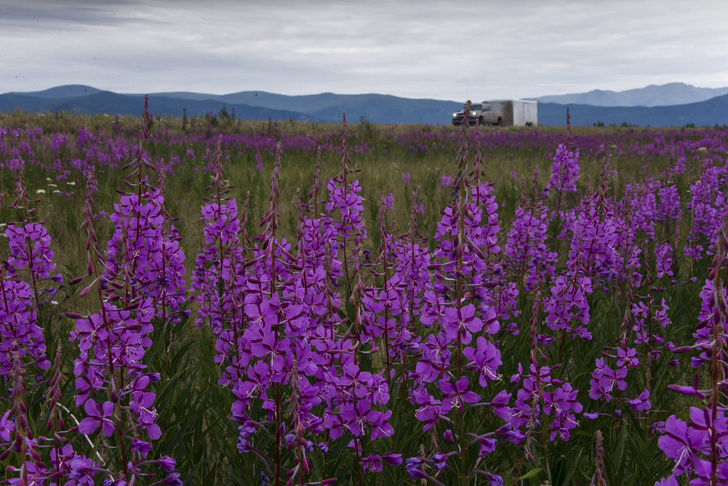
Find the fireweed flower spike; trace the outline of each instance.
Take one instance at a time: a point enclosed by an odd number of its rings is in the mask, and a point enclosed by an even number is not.
[[[179,279],[183,270],[179,267],[184,257],[175,246],[176,234],[173,225],[169,232],[163,228],[165,218],[164,199],[159,190],[149,186],[142,172],[144,168],[155,169],[145,158],[142,142],[147,136],[148,115],[145,107],[136,159],[127,168],[134,166],[126,182],[137,191],[122,196],[110,218],[115,230],[103,255],[97,247],[97,240],[93,225],[92,195],[95,182],[91,175],[88,180],[85,227],[88,235],[89,273],[93,276],[101,310],[84,318],[77,318],[75,330],[71,332],[70,340],[78,342],[79,356],[73,364],[76,378],[76,406],[83,405],[87,416],[79,424],[79,433],[92,436],[99,429],[107,436],[117,435],[121,459],[121,471],[114,474],[118,480],[133,481],[141,472],[133,465],[149,452],[139,444],[142,438],[159,439],[162,431],[155,422],[157,413],[153,405],[156,395],[147,389],[151,381],[159,381],[159,376],[147,370],[143,360],[147,351],[153,344],[150,337],[155,325],[165,325],[166,316],[174,316],[179,310],[178,304],[184,300],[184,286]]]
[[[724,395],[720,393],[720,382],[724,382],[726,374],[726,342],[727,294],[723,278],[726,268],[726,251],[728,247],[728,224],[724,222],[715,245],[716,249],[708,279],[700,295],[702,303],[697,330],[693,335],[699,345],[698,349],[704,349],[711,354],[704,353],[697,359],[693,359],[693,367],[708,366],[711,379],[711,389],[704,392],[698,390],[698,375],[694,387],[670,386],[671,390],[687,395],[694,395],[708,399],[708,403],[700,407],[690,407],[688,422],[671,415],[665,423],[664,432],[657,443],[668,458],[674,461],[673,476],[668,477],[663,484],[675,482],[674,478],[686,474],[693,484],[728,484],[728,464],[724,452],[728,446],[728,420],[725,415]]]

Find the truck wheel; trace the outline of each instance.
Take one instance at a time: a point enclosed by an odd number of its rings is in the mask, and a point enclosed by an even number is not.
[[[484,122],[483,124],[484,121],[482,116],[481,116],[478,118],[479,126],[483,126]]]
[[[501,118],[500,117],[496,123],[496,126],[503,126],[503,122]]]

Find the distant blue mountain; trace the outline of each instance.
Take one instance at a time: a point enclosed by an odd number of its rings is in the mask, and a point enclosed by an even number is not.
[[[566,105],[553,103],[538,103],[539,125],[566,125],[566,111],[568,105],[571,124],[575,126],[589,126],[600,123],[607,125],[613,124],[620,125],[624,123],[640,126],[663,127],[667,126],[680,127],[689,124],[700,126],[728,125],[728,95],[722,95],[703,102],[669,106],[643,107],[602,107],[589,105],[575,104]]]
[[[413,99],[377,94],[367,94],[345,95],[326,93],[311,95],[292,96],[276,94],[263,91],[247,91],[223,95],[210,95],[185,92],[155,93],[149,96],[200,101],[216,101],[225,103],[228,107],[242,105],[257,107],[272,110],[292,111],[306,114],[313,120],[332,123],[340,123],[345,112],[349,122],[358,122],[363,118],[373,123],[397,124],[402,123],[446,124],[451,121],[452,113],[463,107],[463,103],[459,102],[428,99]]]
[[[56,99],[78,97],[91,95],[101,92],[101,90],[85,85],[63,85],[65,86],[54,87],[46,90],[34,92],[10,93],[8,94],[16,94],[46,99]]]
[[[139,115],[143,112],[144,95],[126,95],[97,90],[95,93],[81,96],[63,97],[39,97],[26,94],[9,93],[0,96],[0,112],[11,112],[17,110],[28,112],[55,112],[64,111],[72,113],[89,114]],[[160,96],[150,95],[150,113],[154,115],[182,117],[185,109],[188,116],[203,116],[209,113],[217,115],[224,107],[230,114],[234,108],[236,118],[255,120],[276,120],[317,121],[307,114],[284,110],[274,110],[239,104],[235,105],[213,100],[202,101],[187,99],[177,99]]]
[[[650,85],[644,88],[627,90],[619,92],[604,90],[594,90],[584,93],[545,96],[529,99],[544,103],[575,104],[602,106],[647,106],[647,107],[676,105],[694,103],[708,100],[728,93],[728,87],[722,88],[702,88],[682,83],[670,83],[663,85]]]
[[[236,118],[254,120],[286,120],[339,123],[346,112],[347,121],[354,123],[364,120],[374,123],[391,124],[450,124],[453,112],[461,108],[462,102],[427,99],[412,99],[376,94],[341,95],[330,93],[300,96],[290,96],[258,91],[246,91],[223,95],[186,92],[153,93],[149,95],[150,111],[153,115],[181,117],[185,109],[188,116],[202,116],[210,113],[217,115],[224,107],[229,114],[235,113]],[[705,101],[669,106],[644,107],[628,106],[606,107],[570,102],[571,121],[572,125],[617,124],[626,123],[639,126],[684,126],[691,123],[697,126],[728,125],[728,93]],[[81,85],[71,85],[30,93],[7,93],[0,96],[0,112],[19,110],[27,112],[52,112],[65,111],[73,113],[98,114],[140,115],[143,109],[143,94],[120,94]],[[538,102],[539,125],[566,125],[566,104]],[[673,83],[672,88],[679,88],[679,83]]]

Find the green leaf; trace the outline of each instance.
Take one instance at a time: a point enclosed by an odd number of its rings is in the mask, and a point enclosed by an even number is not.
[[[518,478],[519,481],[533,478],[537,476],[543,469],[541,468],[535,468]]]

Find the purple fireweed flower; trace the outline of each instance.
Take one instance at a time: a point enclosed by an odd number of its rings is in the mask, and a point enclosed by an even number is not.
[[[368,412],[366,417],[368,425],[372,428],[372,432],[370,440],[373,441],[381,437],[384,438],[391,437],[394,433],[393,427],[388,422],[392,415],[392,411],[388,410],[384,413],[373,410]]]
[[[176,465],[176,461],[168,456],[164,456],[156,461],[157,465],[166,472],[172,472]]]
[[[434,454],[431,458],[433,465],[437,470],[444,470],[447,464],[448,455],[439,452]]]
[[[426,460],[422,458],[418,457],[412,457],[405,460],[406,471],[409,476],[414,480],[421,479],[425,479],[429,477],[424,471],[424,468],[426,464]]]
[[[384,209],[391,211],[393,211],[394,207],[394,196],[390,191],[388,194],[381,197],[380,206]]]
[[[511,410],[508,406],[511,396],[511,394],[506,392],[505,390],[501,390],[494,398],[490,403],[491,409],[494,415],[499,417],[505,421],[509,421],[511,416]]]
[[[661,436],[658,441],[658,445],[668,457],[676,462],[674,473],[678,476],[692,469],[697,458],[696,453],[704,446],[704,439],[701,435],[689,434],[687,424],[674,416],[670,416],[665,424],[665,435]]]
[[[446,308],[443,325],[447,336],[451,341],[455,341],[459,334],[462,344],[469,344],[472,339],[472,333],[480,332],[483,328],[483,323],[479,318],[475,316],[475,306],[471,303],[459,309],[455,308]]]
[[[70,484],[83,485],[81,484],[90,486],[94,484],[95,469],[98,467],[92,460],[83,456],[76,455],[74,459],[70,461],[70,469],[67,478],[72,480]]]
[[[691,199],[687,206],[692,214],[692,225],[688,235],[685,250],[686,255],[694,259],[701,259],[703,255],[703,248],[707,248],[704,252],[709,255],[713,254],[714,245],[718,238],[723,222],[728,211],[728,207],[725,203],[726,197],[721,189],[721,182],[725,173],[725,169],[720,167],[709,167],[701,173],[701,178],[690,186]]]
[[[364,228],[361,214],[364,209],[362,202],[362,197],[358,195],[362,189],[357,180],[347,184],[346,188],[338,186],[336,179],[331,179],[327,186],[329,193],[329,199],[326,205],[326,211],[330,214],[334,214],[338,212],[338,219],[331,222],[340,236],[346,239],[352,236],[356,236],[362,240],[366,238],[366,229]]]
[[[566,383],[561,387],[555,389],[553,393],[549,392],[543,393],[542,397],[544,404],[544,411],[548,416],[553,414],[554,420],[551,425],[551,435],[549,440],[553,441],[557,436],[564,441],[568,441],[570,437],[569,431],[578,425],[574,413],[582,413],[583,407],[577,399],[578,390],[573,390],[570,384]]]
[[[649,410],[651,407],[651,403],[649,400],[649,390],[645,389],[638,398],[629,401],[630,404],[635,412],[641,412]]]
[[[510,260],[516,271],[525,274],[526,279],[525,286],[526,290],[538,287],[541,284],[546,282],[547,277],[553,277],[558,256],[555,252],[549,251],[546,241],[549,219],[548,212],[545,207],[538,208],[538,210],[519,207],[516,211],[516,215],[507,239],[504,250],[505,256]]]
[[[678,221],[681,214],[680,201],[680,196],[675,185],[662,187],[658,190],[659,206],[656,216],[656,220],[660,222],[669,220]]]
[[[655,483],[655,486],[679,486],[679,484],[675,476],[671,475],[667,478],[665,478]]]
[[[621,348],[617,350],[618,359],[617,360],[617,366],[621,368],[622,367],[635,367],[639,366],[639,360],[636,355],[637,355],[637,351],[633,348],[621,349]]]
[[[28,268],[33,274],[35,280],[49,279],[55,266],[52,262],[53,253],[50,249],[51,239],[45,227],[39,223],[29,223],[22,227],[9,224],[4,233],[9,239],[10,256],[7,261],[11,266],[20,269]]]
[[[575,152],[570,152],[565,145],[559,144],[553,159],[552,173],[548,185],[546,186],[548,190],[556,192],[562,192],[566,191],[577,192],[576,183],[579,178],[579,166],[578,164],[579,152],[578,148]]]
[[[489,472],[486,472],[486,477],[488,480],[488,485],[491,486],[503,486],[504,482],[501,476],[493,474]]]
[[[673,264],[673,252],[671,243],[667,242],[661,245],[656,245],[655,250],[656,264],[657,278],[662,278],[665,276],[673,276],[672,266]]]
[[[411,177],[409,172],[406,172],[402,174],[402,182],[403,184],[407,184],[411,181]]]
[[[590,398],[595,400],[602,399],[610,402],[612,398],[611,392],[616,388],[620,390],[625,390],[627,385],[624,379],[627,374],[627,368],[622,368],[614,370],[607,366],[603,358],[596,358],[596,369],[592,374],[592,378],[590,382],[591,387],[589,394]]]
[[[425,423],[423,430],[426,431],[435,426],[439,420],[443,419],[442,415],[444,415],[443,408],[440,401],[431,396],[426,389],[423,389],[418,391],[416,390],[410,393],[412,398],[418,406],[415,416],[418,420]],[[449,413],[450,408],[449,404],[447,410]]]
[[[433,382],[443,373],[448,369],[451,353],[448,345],[449,341],[442,332],[437,334],[428,334],[427,341],[422,347],[422,354],[416,365],[416,375],[423,381],[427,383]]]
[[[544,299],[544,307],[547,312],[546,324],[555,331],[569,329],[573,320],[578,319],[582,324],[586,325],[590,323],[589,308],[587,300],[587,295],[592,293],[591,278],[578,276],[577,283],[565,276],[558,276],[551,290],[551,294]]]
[[[480,447],[479,456],[481,459],[489,455],[495,451],[497,440],[492,438],[482,437],[478,437]]]
[[[403,460],[401,454],[393,453],[389,453],[384,455],[383,454],[382,459],[390,466],[397,466],[402,464]]]
[[[479,382],[482,387],[486,387],[489,381],[493,381],[498,379],[497,371],[502,362],[500,358],[500,352],[494,344],[487,341],[481,336],[476,340],[476,348],[466,347],[463,351],[463,355],[470,360],[469,366],[479,371]]]
[[[151,450],[153,446],[149,443],[132,437],[132,450],[138,453],[145,458]]]
[[[382,465],[382,458],[378,455],[370,455],[361,459],[363,471],[365,472],[369,471],[377,473],[381,472],[383,468]]]
[[[6,442],[10,440],[10,437],[15,428],[15,424],[10,420],[8,420],[8,417],[11,411],[12,410],[7,410],[0,420],[0,439]]]
[[[180,473],[170,473],[165,479],[161,481],[161,484],[175,486],[183,486],[183,482],[179,479]]]
[[[27,363],[35,363],[39,369],[47,369],[51,366],[45,355],[46,348],[42,329],[38,327],[33,295],[33,290],[26,282],[12,278],[2,278],[2,271],[0,267],[0,292],[2,296],[0,300],[0,337],[3,341],[0,345],[0,376],[7,375],[12,367],[13,357],[16,353],[21,360]]]
[[[84,408],[88,417],[84,418],[79,424],[79,430],[82,434],[89,435],[95,432],[101,424],[103,432],[107,437],[111,437],[115,431],[115,425],[112,419],[113,418],[114,406],[112,402],[104,402],[101,406],[97,405],[93,399],[86,400]]]
[[[449,413],[451,407],[462,407],[464,403],[475,403],[480,400],[480,396],[473,392],[468,390],[468,378],[464,376],[454,384],[441,380],[438,383],[443,394],[443,402],[442,409],[445,414]]]

